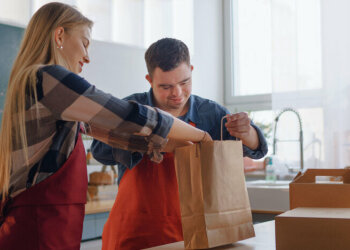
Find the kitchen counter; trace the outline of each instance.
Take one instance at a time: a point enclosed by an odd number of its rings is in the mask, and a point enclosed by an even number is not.
[[[246,181],[263,180],[265,180],[265,171],[263,170],[256,170],[258,171],[245,172],[245,175]]]
[[[261,250],[270,250],[276,248],[275,241],[275,222],[273,221],[266,222],[254,225],[255,232],[256,236],[255,237],[240,241],[236,243],[228,245],[217,247],[211,249],[220,250],[228,249],[243,250],[254,250],[252,249]],[[155,250],[159,249],[166,250],[181,250],[185,249],[183,240],[182,242],[177,242],[165,245],[155,247],[147,249],[151,250]]]
[[[245,172],[245,177],[246,181],[252,181],[261,180],[265,180],[266,176],[265,170],[256,170],[258,171]],[[279,180],[292,181],[297,174],[297,172],[293,173],[284,173],[283,176],[278,176],[278,178]]]
[[[112,208],[115,200],[113,199],[110,200],[106,200],[92,201],[87,202],[85,206],[85,214],[93,214],[98,213],[109,212]]]

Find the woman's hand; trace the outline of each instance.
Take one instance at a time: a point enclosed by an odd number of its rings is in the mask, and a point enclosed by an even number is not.
[[[194,144],[192,142],[179,140],[171,139],[169,139],[167,144],[166,145],[162,150],[162,152],[174,152],[177,147],[181,147],[190,145]],[[204,131],[203,132],[203,136],[201,141],[199,142],[203,142],[212,141],[212,139],[209,133]]]
[[[180,120],[181,119],[174,118],[174,122],[172,127],[171,128],[167,137],[171,139],[196,142],[212,140],[209,134],[208,133],[205,135],[203,130],[199,129]]]
[[[201,141],[201,142],[212,141],[213,141],[209,133],[205,131],[203,131],[204,133],[204,135]]]

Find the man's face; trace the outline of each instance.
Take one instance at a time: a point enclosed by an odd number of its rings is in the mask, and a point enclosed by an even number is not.
[[[188,64],[184,62],[174,69],[170,71],[164,72],[158,66],[153,73],[152,78],[147,74],[146,78],[150,83],[153,91],[155,106],[172,114],[177,116],[184,115],[187,111],[187,105],[186,105],[191,94],[192,86],[192,74],[193,66]]]

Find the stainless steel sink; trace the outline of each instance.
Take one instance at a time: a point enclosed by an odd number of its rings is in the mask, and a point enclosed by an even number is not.
[[[261,180],[257,180],[255,181],[250,181],[246,182],[247,187],[252,187],[269,188],[288,188],[289,190],[289,183],[292,181],[284,180],[271,181]]]

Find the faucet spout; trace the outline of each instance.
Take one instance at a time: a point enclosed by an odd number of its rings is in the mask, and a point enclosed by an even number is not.
[[[304,165],[303,146],[303,136],[302,121],[299,112],[292,108],[285,108],[276,116],[275,121],[274,133],[273,140],[273,153],[275,156],[276,152],[276,145],[278,140],[277,140],[276,136],[277,126],[279,119],[283,113],[287,112],[291,112],[295,114],[297,117],[299,125],[299,137],[298,142],[299,140],[300,156],[300,169],[302,170],[304,169]]]

